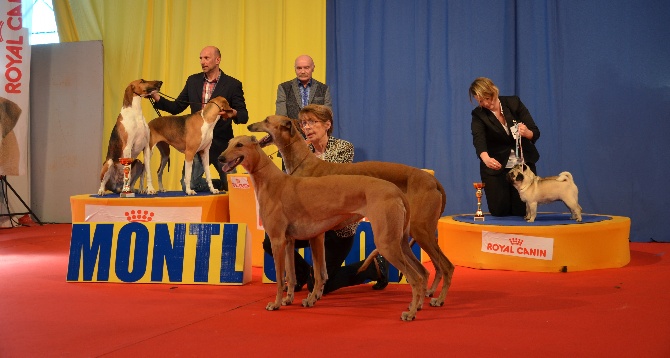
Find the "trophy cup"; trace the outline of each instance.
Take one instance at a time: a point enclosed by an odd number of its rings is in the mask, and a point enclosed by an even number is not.
[[[474,217],[474,221],[484,221],[485,219],[484,215],[481,209],[481,199],[483,194],[482,189],[482,188],[486,187],[484,183],[473,183],[474,188],[476,189],[477,205],[477,210]]]
[[[119,197],[128,198],[135,197],[134,193],[129,186],[131,170],[131,164],[134,160],[131,158],[119,158],[119,162],[123,165],[123,187]]]

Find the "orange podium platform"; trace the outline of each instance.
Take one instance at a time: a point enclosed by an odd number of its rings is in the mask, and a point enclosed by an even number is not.
[[[93,194],[70,196],[72,222],[174,222],[187,223],[210,222],[230,222],[229,205],[229,198],[227,194],[198,193],[191,197],[180,191],[170,191],[152,195],[138,194],[132,198],[120,198],[118,194],[109,194],[101,196]]]
[[[493,217],[487,214],[484,221],[473,221],[474,214],[441,217],[438,224],[438,238],[441,249],[455,265],[479,269],[546,272],[563,272],[622,267],[629,263],[630,259],[629,237],[630,233],[630,219],[626,217],[584,214],[582,224],[570,219],[570,214],[548,213],[539,213],[534,223],[527,223],[522,217]]]

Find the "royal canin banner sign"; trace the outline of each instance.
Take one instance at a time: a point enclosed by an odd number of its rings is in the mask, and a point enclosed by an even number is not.
[[[554,238],[538,237],[514,234],[482,231],[482,252],[495,254],[512,256],[543,260],[552,260],[553,256]]]

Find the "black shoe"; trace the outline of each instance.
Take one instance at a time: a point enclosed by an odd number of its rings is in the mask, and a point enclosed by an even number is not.
[[[375,263],[379,277],[376,283],[372,286],[373,290],[381,290],[385,288],[388,284],[388,280],[389,270],[388,264],[386,260],[382,255],[375,256]]]

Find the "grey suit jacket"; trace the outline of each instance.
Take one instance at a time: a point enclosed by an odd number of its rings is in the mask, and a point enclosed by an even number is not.
[[[291,80],[280,84],[277,89],[276,110],[275,114],[279,115],[283,115],[294,119],[298,119],[298,113],[302,108],[302,104],[297,77]],[[312,78],[312,84],[310,91],[308,103],[311,104],[316,104],[325,105],[332,108],[332,104],[330,92],[328,86]]]

